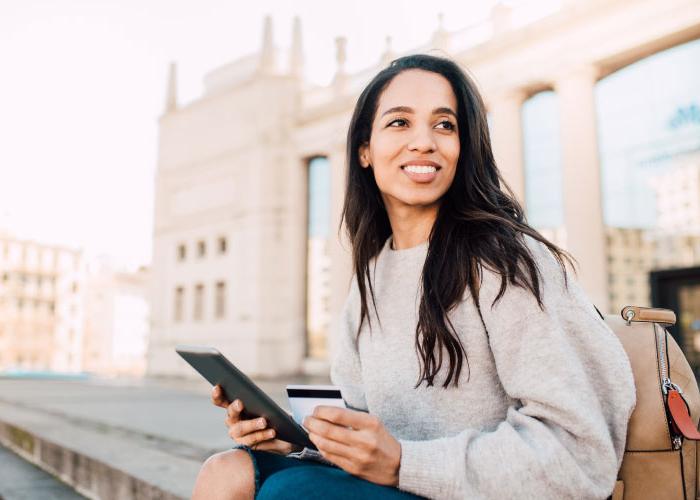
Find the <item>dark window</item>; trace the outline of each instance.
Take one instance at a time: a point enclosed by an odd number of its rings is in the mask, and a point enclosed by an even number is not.
[[[200,258],[205,256],[206,254],[206,245],[205,241],[201,240],[197,243],[198,255]]]
[[[203,318],[204,298],[204,284],[196,284],[195,288],[194,307],[193,316],[195,320],[200,320]]]
[[[222,281],[216,283],[215,311],[215,318],[225,318],[226,300],[226,283]]]
[[[177,254],[179,262],[180,261],[184,261],[186,257],[186,247],[183,243],[178,246]]]
[[[183,320],[184,298],[184,287],[177,287],[175,291],[174,308],[174,321],[179,322]]]
[[[225,254],[227,251],[227,241],[226,237],[220,237],[218,240],[218,249],[220,254]]]

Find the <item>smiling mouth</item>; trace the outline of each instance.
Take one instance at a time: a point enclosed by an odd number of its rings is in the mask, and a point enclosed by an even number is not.
[[[408,164],[410,165],[405,165],[401,166],[401,169],[411,173],[420,174],[425,174],[434,173],[438,171],[441,167],[437,166],[427,165],[414,165]]]

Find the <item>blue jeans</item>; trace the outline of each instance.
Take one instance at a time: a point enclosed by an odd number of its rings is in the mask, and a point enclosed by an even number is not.
[[[339,468],[308,460],[302,460],[262,451],[255,451],[245,447],[240,447],[248,452],[252,459],[255,472],[255,498],[259,500],[282,499],[293,500],[297,499],[310,500],[332,499],[341,500],[411,500],[422,498],[393,487],[379,485],[356,477]]]

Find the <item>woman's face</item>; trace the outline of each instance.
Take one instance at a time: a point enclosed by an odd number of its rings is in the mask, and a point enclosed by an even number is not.
[[[370,142],[360,147],[360,162],[363,168],[371,167],[388,212],[405,207],[424,207],[437,206],[454,179],[460,146],[457,117],[457,100],[448,80],[439,74],[422,70],[413,69],[404,71],[394,77],[379,97],[376,113],[372,124]]]

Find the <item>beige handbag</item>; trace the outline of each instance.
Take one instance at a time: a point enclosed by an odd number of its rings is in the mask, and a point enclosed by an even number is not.
[[[675,314],[669,310],[626,306],[620,316],[612,315],[605,317],[605,322],[617,334],[631,362],[636,388],[637,404],[629,422],[625,452],[612,500],[629,500],[700,499],[697,480],[698,472],[697,441],[700,437],[697,427],[700,414],[700,394],[694,374],[681,350],[666,328],[676,323]]]

